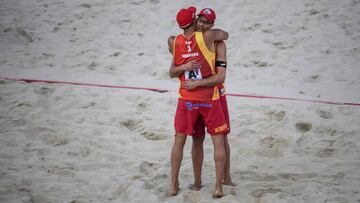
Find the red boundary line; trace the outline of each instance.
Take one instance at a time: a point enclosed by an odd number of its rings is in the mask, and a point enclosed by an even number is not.
[[[0,75],[0,79],[5,80],[17,81],[21,81],[29,83],[34,83],[38,82],[43,83],[66,84],[74,85],[91,86],[99,87],[112,88],[133,89],[140,90],[144,90],[153,91],[161,93],[170,92],[170,90],[155,88],[136,87],[132,86],[107,85],[100,84],[86,83],[73,82],[61,81],[43,80],[31,79],[19,78],[1,77]],[[227,93],[226,95],[228,96],[241,97],[247,98],[266,99],[287,100],[292,101],[300,101],[316,103],[328,104],[335,105],[341,105],[360,106],[360,103],[344,102],[340,102],[324,101],[320,100],[304,99],[293,98],[283,97],[265,96],[257,95],[239,94]]]
[[[32,79],[18,78],[0,77],[0,79],[16,81],[21,81],[29,83],[37,83],[35,82],[41,83],[45,83],[64,84],[76,85],[87,86],[103,87],[108,88],[114,88],[133,89],[146,90],[159,92],[161,93],[168,92],[169,90],[153,88],[138,87],[128,86],[110,85],[97,84],[89,83],[70,82],[65,81],[61,81],[43,80]]]
[[[254,98],[261,99],[270,99],[285,100],[296,101],[300,101],[316,103],[328,104],[337,105],[347,105],[356,106],[360,106],[360,103],[343,102],[339,102],[325,101],[320,100],[302,99],[294,98],[282,97],[264,96],[249,95],[243,94],[237,94],[227,93],[227,96],[242,97]]]

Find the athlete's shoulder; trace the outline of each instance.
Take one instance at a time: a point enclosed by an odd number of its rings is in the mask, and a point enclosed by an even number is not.
[[[228,32],[224,31],[220,29],[211,29],[204,31],[203,34],[205,38],[208,38],[215,41],[226,40],[227,40],[229,36]]]
[[[169,36],[167,41],[169,46],[172,46],[176,38],[175,36]]]
[[[175,40],[176,36],[169,36],[168,38],[168,42],[173,42]]]

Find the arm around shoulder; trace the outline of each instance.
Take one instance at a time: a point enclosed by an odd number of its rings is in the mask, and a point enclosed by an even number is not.
[[[181,73],[179,72],[179,68],[176,68],[178,67],[174,64],[174,60],[172,60],[172,63],[169,70],[169,74],[170,78],[178,77]]]
[[[230,37],[229,36],[228,32],[224,31],[220,29],[213,29],[210,31],[212,31],[214,39],[214,41],[219,41],[226,40]]]
[[[177,66],[175,64],[173,59],[172,62],[169,72],[170,79],[171,78],[179,77],[182,73],[183,74],[186,69],[186,65],[188,64],[184,64]]]

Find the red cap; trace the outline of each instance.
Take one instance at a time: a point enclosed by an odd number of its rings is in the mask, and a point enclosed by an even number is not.
[[[177,15],[176,19],[178,23],[180,28],[184,28],[190,25],[193,21],[195,16],[196,10],[196,8],[194,7],[190,7],[186,9],[184,9],[184,8],[179,11]]]
[[[206,8],[202,9],[198,15],[199,16],[204,16],[208,19],[212,21],[215,21],[216,17],[216,15],[214,11],[215,10],[213,10],[210,8]]]

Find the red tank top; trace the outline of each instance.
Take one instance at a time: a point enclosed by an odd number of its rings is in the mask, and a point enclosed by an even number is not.
[[[208,50],[204,41],[202,32],[194,32],[190,39],[186,39],[183,34],[179,35],[175,38],[174,47],[174,62],[176,66],[184,64],[192,60],[195,60],[200,63],[201,66],[199,70],[190,71],[186,71],[179,76],[180,83],[190,79],[197,80],[203,79],[215,74],[215,53]],[[180,85],[179,92],[180,98],[188,100],[207,101],[215,100],[219,98],[218,86],[210,87],[205,87],[201,86],[196,88],[192,90],[187,90],[181,87],[181,83]]]

